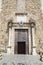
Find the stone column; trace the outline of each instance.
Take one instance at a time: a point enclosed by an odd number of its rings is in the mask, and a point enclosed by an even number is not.
[[[11,53],[14,54],[14,50],[15,40],[15,32],[14,27],[12,27],[12,31],[11,38]]]
[[[32,28],[32,34],[33,42],[33,46],[35,46],[35,34],[34,36],[35,32],[34,34],[34,28]]]
[[[11,28],[9,28],[9,32],[8,36],[9,34],[8,39],[8,46],[7,53],[10,54],[11,52],[11,40],[12,36],[11,38],[12,31],[11,33]]]
[[[32,28],[32,33],[33,45],[33,50],[32,54],[35,55],[36,55],[36,48],[35,39],[35,35],[34,28]]]
[[[31,30],[30,26],[28,31],[29,37],[29,54],[31,54]]]

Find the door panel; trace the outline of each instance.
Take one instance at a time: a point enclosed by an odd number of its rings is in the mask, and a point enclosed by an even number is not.
[[[18,42],[18,54],[26,54],[26,47],[25,42]]]

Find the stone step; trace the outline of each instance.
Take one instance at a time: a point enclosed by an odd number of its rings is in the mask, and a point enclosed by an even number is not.
[[[39,55],[35,56],[31,55],[15,55],[17,54],[13,55],[12,54],[10,55],[4,55],[6,54],[2,55],[2,59],[3,58],[0,62],[0,65],[43,65],[43,62],[40,61],[40,56]]]

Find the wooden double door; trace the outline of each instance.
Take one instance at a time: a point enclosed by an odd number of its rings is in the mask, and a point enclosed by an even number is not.
[[[28,37],[28,30],[26,29],[16,29],[15,32],[15,45],[14,50],[15,48],[14,53],[17,54],[28,54],[29,52],[29,44],[28,40],[29,42]]]

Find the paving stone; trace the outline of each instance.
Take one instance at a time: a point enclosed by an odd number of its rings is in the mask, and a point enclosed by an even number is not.
[[[3,55],[3,59],[1,60],[0,61],[0,65],[43,65],[43,61],[41,61],[39,60],[40,56],[27,55]],[[28,57],[28,58],[27,59],[27,57]]]

